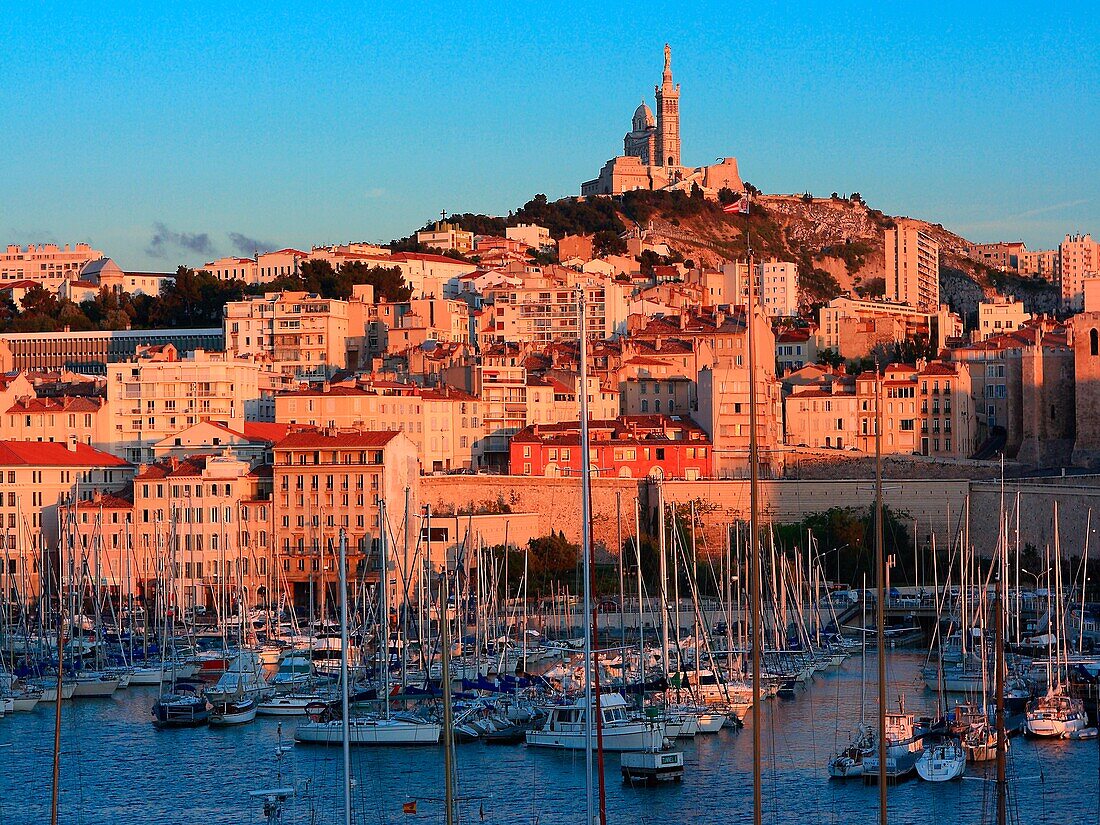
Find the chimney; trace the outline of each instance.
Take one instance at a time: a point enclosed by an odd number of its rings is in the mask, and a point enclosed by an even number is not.
[[[67,442],[67,449],[71,452],[77,452],[77,438],[75,434],[69,434]]]

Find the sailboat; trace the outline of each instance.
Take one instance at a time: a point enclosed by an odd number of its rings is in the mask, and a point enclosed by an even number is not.
[[[209,719],[209,707],[201,687],[197,683],[179,680],[175,669],[168,667],[166,662],[175,660],[174,621],[176,610],[165,609],[160,643],[163,659],[160,669],[161,677],[168,676],[170,680],[167,685],[162,681],[158,688],[158,698],[152,707],[153,724],[158,728],[193,727],[205,725]],[[161,604],[172,604],[175,600],[173,573],[175,566],[175,558],[173,552],[171,558],[164,562],[162,570],[156,581],[156,603],[159,609]],[[168,548],[174,548],[174,536],[169,535]]]
[[[1052,665],[1048,657],[1048,668],[1053,667],[1053,679],[1049,679],[1047,692],[1033,701],[1028,707],[1026,713],[1026,727],[1031,735],[1042,737],[1059,737],[1068,738],[1089,725],[1083,702],[1069,693],[1067,684],[1062,681],[1063,664],[1062,653],[1065,631],[1061,585],[1062,560],[1059,540],[1057,500],[1054,505],[1055,600],[1048,617],[1048,635],[1053,636],[1055,660]]]
[[[388,566],[384,500],[380,504],[382,529],[380,538],[381,562],[379,613],[379,660],[384,688],[384,714],[349,717],[347,708],[348,676],[346,607],[342,607],[341,636],[341,682],[342,706],[338,709],[335,703],[318,702],[306,708],[309,721],[297,725],[294,738],[301,743],[334,744],[345,740],[352,745],[418,745],[438,743],[442,728],[440,724],[409,713],[391,713],[388,686],[388,663],[386,654],[388,639]],[[341,532],[341,558],[346,554],[346,536]],[[347,600],[346,587],[340,594],[342,605]]]
[[[921,779],[931,782],[942,782],[954,780],[962,776],[966,767],[966,754],[958,740],[949,737],[926,748],[916,763],[916,771]]]
[[[864,631],[861,636],[860,721],[848,745],[840,750],[830,761],[828,771],[831,778],[843,779],[861,777],[864,770],[864,756],[874,751],[876,742],[874,730],[866,722],[864,714],[865,708],[866,628],[866,599],[862,603],[862,623]],[[866,594],[866,582],[864,576],[863,591]]]

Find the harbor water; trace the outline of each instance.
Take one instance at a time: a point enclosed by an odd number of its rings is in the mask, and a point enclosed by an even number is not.
[[[250,791],[283,786],[297,789],[282,823],[340,823],[340,748],[296,745],[277,758],[277,741],[291,745],[296,718],[262,718],[240,727],[156,731],[149,720],[157,689],[134,687],[106,699],[69,701],[63,705],[60,821],[67,825],[109,823],[197,823],[212,825],[266,822],[260,800],[249,797]],[[856,655],[836,671],[818,675],[792,699],[773,698],[764,702],[764,820],[768,822],[856,823],[877,821],[878,790],[859,781],[828,780],[825,765],[859,720],[860,664]],[[457,766],[463,823],[584,823],[584,754],[474,743],[457,746]],[[605,756],[608,822],[635,825],[675,823],[725,823],[751,821],[752,737],[748,727],[677,742],[686,755],[684,782],[656,788],[632,788],[622,784],[617,754]],[[1013,739],[1009,760],[1010,794],[1022,823],[1079,823],[1100,821],[1097,741],[1034,741],[1020,737]],[[443,822],[443,750],[439,747],[353,749],[355,823]],[[48,823],[54,719],[52,707],[40,707],[30,713],[8,714],[0,722],[0,823]],[[890,823],[974,823],[994,821],[993,763],[969,766],[963,780],[934,785],[910,779],[890,789]],[[937,699],[920,681],[923,654],[895,653],[889,659],[891,705],[903,695],[907,709],[920,713],[934,711]],[[875,684],[867,682],[867,719],[874,720]],[[416,801],[416,813],[403,813],[404,804]],[[874,678],[874,658],[868,657],[868,675]]]

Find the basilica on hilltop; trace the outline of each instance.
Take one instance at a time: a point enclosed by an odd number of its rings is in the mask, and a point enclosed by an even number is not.
[[[738,193],[744,188],[738,172],[736,158],[723,158],[719,163],[700,167],[684,167],[681,163],[680,118],[680,85],[673,82],[670,47],[666,43],[664,51],[664,67],[661,84],[655,87],[656,116],[644,101],[635,109],[630,131],[624,136],[624,154],[608,161],[595,179],[581,183],[581,195],[615,195],[633,189],[689,188],[696,183],[708,194],[714,194],[725,186]]]

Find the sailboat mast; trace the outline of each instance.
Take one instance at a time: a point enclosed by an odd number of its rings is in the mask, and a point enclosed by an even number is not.
[[[593,775],[594,766],[593,739],[593,699],[591,574],[591,520],[589,430],[587,394],[587,355],[586,298],[584,285],[577,285],[580,374],[578,392],[580,399],[580,430],[581,490],[582,506],[581,519],[583,579],[584,640],[585,696],[586,719],[585,732],[586,780],[586,815],[588,824],[595,822]]]
[[[52,789],[51,794],[51,825],[57,825],[59,800],[61,720],[64,664],[63,647],[64,640],[63,605],[61,596],[63,589],[59,572],[63,569],[63,559],[65,535],[63,534],[58,544],[58,608],[56,622],[56,638],[58,665],[56,685],[53,757]],[[67,528],[71,530],[71,522],[67,519]]]
[[[340,594],[341,653],[340,660],[342,749],[343,763],[343,784],[344,818],[345,825],[352,825],[350,747],[348,665],[348,624],[346,566],[346,532],[341,528],[339,535],[338,577]]]
[[[748,263],[748,297],[746,309],[746,328],[749,382],[749,452],[750,474],[750,518],[748,548],[751,569],[752,699],[753,743],[753,825],[762,825],[762,729],[763,719],[761,690],[763,637],[761,623],[761,575],[758,521],[759,517],[759,472],[757,428],[757,377],[754,335],[754,314],[755,281],[751,243],[749,236],[749,219],[746,214],[746,248]]]
[[[996,718],[996,789],[997,821],[998,825],[1007,825],[1006,743],[1004,694],[1004,680],[1005,590],[1007,575],[1007,521],[1002,508],[1002,541],[998,549],[999,555],[999,574],[997,580],[995,622],[995,670]]]
[[[884,641],[886,596],[885,583],[885,566],[883,542],[882,477],[882,454],[881,449],[882,427],[882,382],[881,373],[876,366],[875,447],[875,503],[874,528],[876,579],[876,612],[878,691],[878,749],[879,817],[881,825],[887,825],[888,805],[887,801],[886,678],[885,645]]]
[[[448,612],[450,595],[447,559],[445,554],[441,571],[439,599],[440,607],[440,627],[441,675],[440,684],[443,702],[443,713],[446,825],[456,825],[454,784],[453,721],[450,663],[451,644]],[[430,505],[425,510],[426,531],[430,542],[431,520]],[[458,613],[459,601],[456,596],[456,617]]]
[[[389,565],[388,546],[387,512],[385,499],[379,501],[380,545],[380,563],[379,647],[378,651],[382,685],[384,694],[384,706],[385,716],[388,720],[390,714],[389,633],[389,614],[390,600],[388,576]]]

